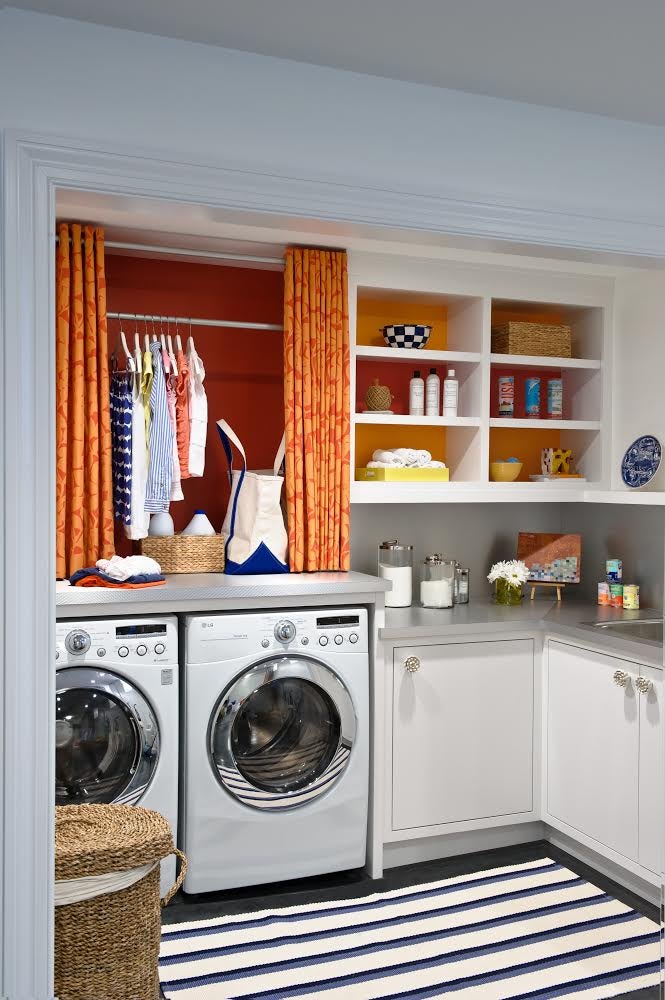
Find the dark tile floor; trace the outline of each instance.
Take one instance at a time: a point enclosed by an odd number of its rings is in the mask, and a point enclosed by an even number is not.
[[[335,900],[368,895],[372,893],[470,873],[506,864],[516,864],[545,857],[552,858],[655,921],[659,920],[658,909],[546,841],[533,843],[426,862],[416,863],[388,870],[381,880],[372,880],[361,870],[230,890],[224,892],[193,896],[178,895],[162,913],[162,924],[170,924],[254,911],[272,907],[293,906],[326,900]],[[614,1000],[659,1000],[660,991],[655,987],[621,995]]]

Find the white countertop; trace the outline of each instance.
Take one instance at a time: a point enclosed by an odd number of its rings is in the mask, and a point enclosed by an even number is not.
[[[406,608],[386,608],[384,625],[379,632],[380,638],[393,643],[410,642],[437,637],[466,636],[485,633],[531,632],[542,631],[555,637],[569,638],[593,645],[611,655],[659,667],[663,666],[663,644],[642,639],[626,639],[593,626],[592,622],[661,617],[663,611],[651,609],[626,612],[589,603],[565,600],[560,603],[546,599],[525,600],[518,606],[510,607],[499,606],[490,600],[472,599],[465,605],[457,605],[451,609],[427,609],[417,606]]]
[[[167,574],[165,585],[137,590],[104,588],[68,587],[56,589],[56,613],[58,618],[69,618],[129,614],[181,613],[193,611],[209,611],[222,607],[229,610],[236,609],[329,603],[337,604],[359,599],[372,604],[375,596],[390,588],[384,581],[369,575],[353,572],[325,572],[317,573],[234,576],[223,574]]]

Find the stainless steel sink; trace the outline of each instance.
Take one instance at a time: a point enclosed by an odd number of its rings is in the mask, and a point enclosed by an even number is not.
[[[638,639],[663,643],[663,619],[658,619],[619,620],[613,621],[600,621],[589,623],[594,627],[630,639]]]

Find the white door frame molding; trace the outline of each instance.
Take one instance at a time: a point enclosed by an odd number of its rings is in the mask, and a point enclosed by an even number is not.
[[[54,722],[53,703],[54,682],[55,558],[55,376],[53,247],[56,191],[62,187],[321,220],[345,221],[424,231],[665,257],[665,228],[641,220],[585,218],[494,203],[464,201],[265,173],[177,162],[145,150],[117,151],[76,141],[0,131],[2,215],[2,266],[0,270],[0,324],[2,399],[0,410],[0,502],[3,512],[0,540],[0,629],[4,679],[0,689],[0,746],[2,773],[0,792],[0,996],[15,1000],[48,1000],[52,997],[53,923],[52,919]]]

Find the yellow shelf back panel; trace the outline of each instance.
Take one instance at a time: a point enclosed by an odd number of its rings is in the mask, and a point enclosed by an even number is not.
[[[428,426],[420,426],[357,424],[356,428],[355,447],[355,467],[366,467],[371,460],[373,452],[378,449],[405,447],[428,450],[434,460],[445,462],[446,444],[445,428]]]
[[[387,347],[381,331],[382,326],[403,323],[415,323],[432,326],[432,330],[425,349],[413,351],[414,359],[425,354],[425,350],[447,350],[447,307],[440,303],[433,303],[431,299],[420,299],[415,296],[376,297],[366,296],[358,292],[356,342],[361,346]],[[424,359],[421,364],[426,364]]]
[[[557,448],[561,446],[561,432],[557,430],[494,428],[490,429],[490,462],[505,460],[514,457],[522,462],[523,466],[518,481],[529,481],[529,475],[541,475],[541,449],[550,447]]]

